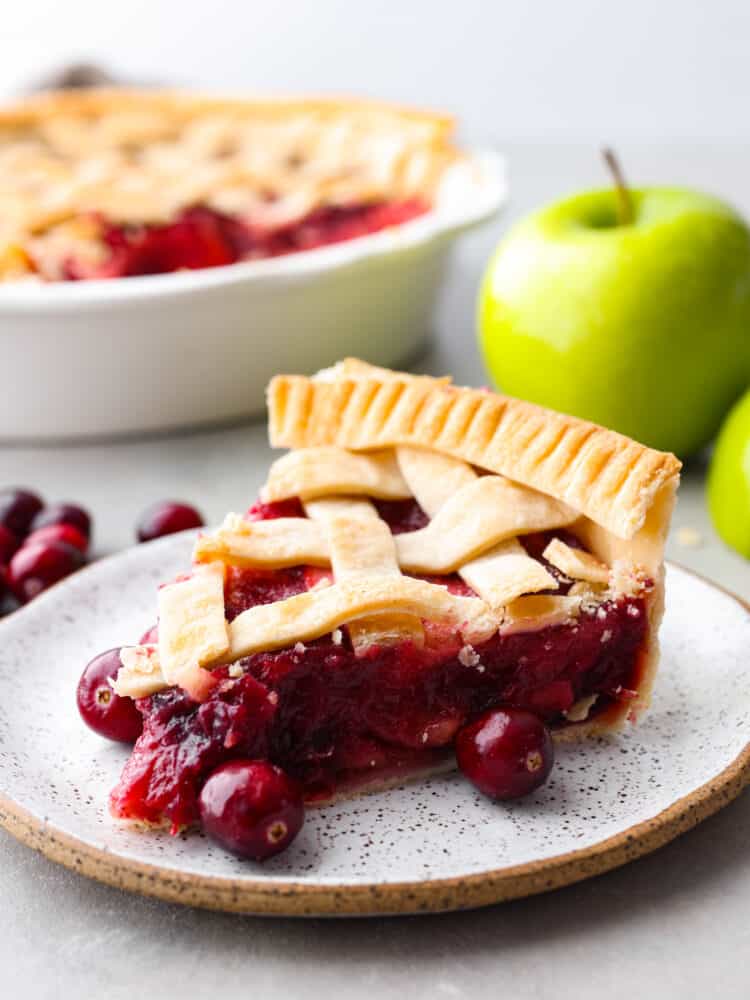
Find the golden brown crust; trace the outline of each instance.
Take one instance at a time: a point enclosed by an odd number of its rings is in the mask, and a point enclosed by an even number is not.
[[[0,277],[17,278],[20,265],[33,258],[44,276],[53,278],[65,255],[95,261],[103,243],[95,218],[126,224],[160,223],[171,220],[184,209],[199,204],[236,216],[267,230],[298,220],[321,206],[415,198],[432,201],[448,168],[461,158],[451,140],[453,121],[447,116],[353,98],[231,99],[178,93],[104,89],[46,94],[0,109]]]
[[[268,396],[271,445],[292,448],[333,445],[356,451],[407,445],[431,449],[507,477],[562,501],[622,539],[632,539],[643,526],[650,510],[663,494],[675,492],[681,465],[674,455],[655,451],[613,431],[512,398],[480,390],[450,386],[428,379],[405,376],[383,377],[365,375],[325,381],[296,376],[278,376],[270,383]]]

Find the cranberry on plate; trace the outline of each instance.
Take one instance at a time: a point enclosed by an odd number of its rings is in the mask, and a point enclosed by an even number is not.
[[[96,733],[111,740],[133,744],[142,732],[142,717],[132,699],[121,697],[114,692],[111,685],[121,665],[120,648],[114,648],[98,655],[87,665],[80,679],[77,689],[77,704],[82,720]]]
[[[88,539],[91,532],[91,518],[87,511],[78,505],[65,502],[50,505],[38,511],[31,524],[31,531],[35,532],[50,525],[65,524],[73,526]]]
[[[0,491],[0,524],[6,528],[19,540],[27,534],[34,518],[43,507],[43,503],[39,496],[28,490],[20,488],[7,488]]]
[[[203,526],[204,522],[200,513],[193,507],[185,503],[174,501],[160,501],[147,509],[139,518],[136,531],[138,542],[145,542],[174,533]]]
[[[524,710],[508,707],[490,710],[461,729],[456,737],[455,748],[458,765],[466,777],[482,792],[493,799],[510,800],[522,797],[539,787],[546,781],[555,760],[551,733],[538,717]]]
[[[65,542],[60,541],[25,543],[15,554],[11,560],[8,570],[8,584],[18,602],[27,603],[49,587],[81,567],[84,562],[84,555],[78,548]]]
[[[250,858],[259,861],[283,851],[297,835],[304,821],[304,806],[301,788],[282,770],[267,761],[235,760],[218,767],[209,777],[202,789],[199,800],[201,820],[205,832],[225,848],[239,857]]]

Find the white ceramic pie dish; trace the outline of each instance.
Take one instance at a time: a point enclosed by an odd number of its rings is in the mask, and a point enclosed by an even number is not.
[[[230,421],[258,413],[264,407],[264,388],[277,371],[311,372],[352,354],[381,365],[398,366],[416,352],[429,333],[432,312],[452,244],[459,234],[497,215],[507,196],[504,160],[499,154],[476,152],[470,160],[479,170],[459,173],[443,187],[435,210],[399,227],[313,251],[199,271],[109,280],[54,284],[10,283],[0,288],[0,354],[7,377],[0,398],[0,439],[34,441],[140,433]]]

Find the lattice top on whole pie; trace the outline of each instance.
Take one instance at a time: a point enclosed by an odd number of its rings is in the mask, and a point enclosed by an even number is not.
[[[346,630],[357,657],[373,647],[405,642],[428,648],[442,628],[460,637],[462,661],[473,662],[489,639],[575,623],[626,598],[643,599],[652,631],[657,628],[663,604],[663,546],[679,476],[679,460],[592,424],[482,390],[458,388],[443,380],[393,373],[351,359],[315,377],[279,376],[268,387],[271,444],[293,449],[273,463],[260,498],[271,505],[298,498],[303,514],[256,521],[231,513],[218,529],[197,538],[192,574],[160,589],[158,642],[124,649],[116,691],[138,698],[177,684],[199,700],[213,668],[259,654],[297,647]],[[275,570],[297,566],[318,567],[316,584],[285,599],[250,607],[228,621],[225,612],[225,578],[230,569]],[[393,534],[378,511],[378,504],[415,500],[426,516],[423,528]],[[656,662],[654,643],[647,648],[631,712],[646,704]],[[541,553],[531,554],[528,539],[548,538]]]
[[[225,263],[333,241],[314,232],[328,221],[315,213],[374,205],[401,206],[399,211],[367,220],[371,231],[428,210],[452,167],[469,163],[453,145],[451,117],[357,99],[232,100],[173,93],[102,90],[49,94],[0,109],[0,281],[36,274],[46,279],[115,276]],[[310,222],[294,244],[269,238],[306,220]],[[129,247],[129,271],[124,263],[103,266]],[[171,264],[158,265],[158,257],[170,257]],[[132,263],[135,252],[148,258]],[[203,214],[190,215],[197,205]],[[182,221],[183,229],[169,228]]]

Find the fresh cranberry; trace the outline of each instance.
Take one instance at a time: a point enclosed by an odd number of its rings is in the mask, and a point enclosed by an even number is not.
[[[4,525],[0,523],[0,565],[7,565],[19,547],[20,543],[17,537]]]
[[[81,567],[84,562],[83,553],[77,548],[64,542],[36,542],[32,544],[23,545],[12,558],[8,572],[8,583],[14,595],[22,603],[26,603],[55,583]]]
[[[481,791],[493,799],[508,800],[522,797],[542,785],[546,780],[552,767],[554,758],[553,745],[549,730],[538,717],[526,711],[512,708],[497,708],[489,711],[460,730],[455,741],[457,761],[464,775]]]
[[[204,522],[199,512],[192,506],[177,501],[160,501],[147,509],[138,520],[136,532],[138,541],[145,542],[174,533],[203,526]]]
[[[0,523],[20,540],[28,533],[32,521],[43,506],[42,500],[34,493],[24,489],[14,488],[3,490],[0,494]]]
[[[279,768],[265,761],[236,760],[220,766],[209,777],[202,789],[199,800],[201,820],[206,833],[235,855],[261,861],[285,849],[297,835],[304,821],[304,807],[301,789]]]
[[[97,655],[86,667],[80,679],[77,689],[77,704],[82,720],[96,733],[111,740],[133,744],[140,735],[142,730],[142,717],[133,700],[116,694],[109,683],[116,677],[121,665],[119,647]]]
[[[64,542],[77,548],[84,553],[88,550],[89,540],[74,524],[62,523],[47,525],[34,531],[29,535],[24,544],[29,545],[33,543]]]
[[[80,506],[69,503],[57,503],[49,506],[40,511],[33,519],[31,526],[33,532],[51,525],[64,524],[72,525],[89,540],[91,531],[91,520],[89,514]]]

